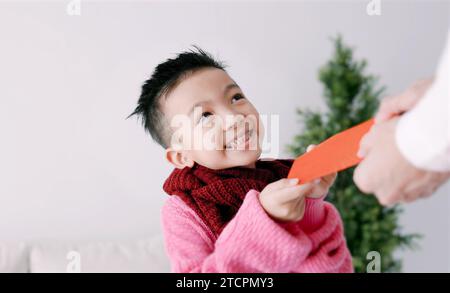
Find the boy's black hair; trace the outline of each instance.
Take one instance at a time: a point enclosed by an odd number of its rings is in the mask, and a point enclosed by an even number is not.
[[[194,45],[194,49],[180,53],[173,59],[168,59],[164,62],[158,65],[149,79],[143,84],[140,97],[136,108],[127,118],[134,115],[138,115],[146,131],[150,133],[151,137],[164,148],[168,147],[171,132],[169,127],[160,108],[160,98],[168,93],[182,80],[197,70],[210,67],[225,70],[225,65],[220,61],[216,60],[208,53]]]

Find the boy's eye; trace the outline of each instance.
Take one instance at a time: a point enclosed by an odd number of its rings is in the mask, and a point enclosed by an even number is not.
[[[246,98],[241,94],[235,94],[232,99],[232,101],[233,103],[235,99],[236,101]]]
[[[200,118],[198,122],[201,123],[205,123],[211,115],[214,115],[210,112],[203,112],[201,117]]]

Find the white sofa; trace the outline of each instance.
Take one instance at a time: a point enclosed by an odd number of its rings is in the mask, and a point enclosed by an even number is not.
[[[73,272],[92,273],[109,272],[113,273],[126,272],[150,273],[155,272],[169,272],[170,268],[169,263],[164,251],[162,237],[159,236],[136,241],[82,243],[78,244],[68,243],[44,242],[34,244],[20,243],[0,243],[0,273],[24,273],[29,272],[34,273],[61,272],[59,273]]]

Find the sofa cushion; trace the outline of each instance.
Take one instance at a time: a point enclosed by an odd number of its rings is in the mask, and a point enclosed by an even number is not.
[[[0,243],[0,273],[24,273],[28,272],[28,248],[25,243]]]
[[[31,272],[84,272],[88,273],[103,272],[107,273],[130,272],[170,272],[169,264],[164,251],[162,237],[159,236],[133,242],[103,242],[83,244],[73,244],[53,243],[33,245],[30,254],[30,268]]]

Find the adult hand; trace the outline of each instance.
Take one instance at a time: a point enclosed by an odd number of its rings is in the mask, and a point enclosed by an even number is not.
[[[382,100],[378,111],[375,116],[375,122],[378,123],[384,122],[397,115],[407,111],[413,108],[417,103],[421,99],[432,84],[434,79],[430,78],[428,79],[420,80],[414,84],[404,92],[400,94],[386,97]]]
[[[426,197],[430,195],[442,184],[450,178],[450,172],[444,173],[427,171],[419,169],[409,163],[402,155],[398,149],[395,140],[395,130],[398,122],[398,118],[391,119],[374,125],[369,133],[361,141],[359,156],[364,157],[364,159],[355,170],[353,178],[355,183],[362,192],[375,194],[381,204],[385,205],[389,205],[402,202],[410,202],[422,197]]]

